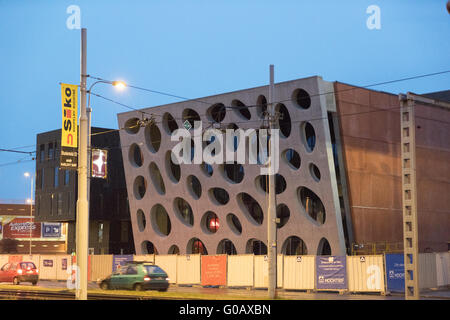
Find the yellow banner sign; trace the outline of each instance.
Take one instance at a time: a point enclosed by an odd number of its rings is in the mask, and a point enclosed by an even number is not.
[[[61,146],[66,147],[77,148],[77,126],[78,92],[78,85],[61,84],[62,104],[62,135]]]

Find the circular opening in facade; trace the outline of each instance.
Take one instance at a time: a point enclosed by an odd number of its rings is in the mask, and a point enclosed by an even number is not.
[[[153,243],[147,240],[146,240],[141,243],[141,248],[142,254],[158,254],[158,252],[156,248],[153,244]]]
[[[217,103],[208,108],[207,113],[209,120],[219,123],[223,121],[226,115],[226,109],[224,104],[222,103]]]
[[[285,191],[287,186],[286,182],[283,176],[279,174],[275,174],[275,190],[276,194],[279,194]],[[258,175],[256,179],[256,183],[264,192],[268,193],[268,189],[269,181],[268,182],[269,176],[267,175]]]
[[[237,253],[236,249],[232,241],[228,239],[224,239],[220,241],[217,248],[217,254],[223,254],[232,255],[236,255]]]
[[[137,223],[139,231],[142,232],[145,230],[146,224],[146,220],[144,212],[140,209],[138,209],[137,212]]]
[[[166,193],[165,186],[164,182],[159,169],[157,165],[153,162],[149,165],[149,171],[150,177],[156,190],[159,194],[163,195]]]
[[[201,240],[197,238],[193,238],[191,239],[190,239],[187,245],[187,254],[199,254],[206,255],[208,254],[207,250],[205,246]]]
[[[307,255],[308,253],[306,245],[303,240],[296,236],[289,236],[285,241],[282,246],[282,253],[285,255]]]
[[[176,121],[170,113],[167,112],[163,114],[162,123],[163,127],[167,134],[172,134],[175,130],[179,128],[177,123]]]
[[[267,100],[265,96],[264,95],[260,95],[257,99],[257,108],[256,108],[258,116],[261,118],[265,118],[266,117],[267,107]]]
[[[150,217],[153,229],[160,235],[167,236],[170,234],[171,228],[171,222],[166,210],[165,209],[161,204],[157,204],[152,207],[152,208],[150,212]]]
[[[194,199],[198,199],[200,198],[202,193],[202,189],[200,181],[193,175],[191,175],[187,177],[187,186],[190,193]]]
[[[262,255],[267,255],[267,247],[265,243],[264,242],[257,239],[252,238],[247,241],[246,248],[246,252],[247,254]]]
[[[134,134],[138,133],[139,129],[140,129],[139,120],[138,118],[131,118],[125,122],[125,126],[124,127],[126,132],[130,134]]]
[[[280,222],[278,223],[277,224],[277,228],[281,228],[288,222],[290,215],[290,211],[287,205],[283,204],[278,204],[276,210],[276,215]]]
[[[256,225],[261,225],[263,222],[264,217],[262,208],[261,207],[255,199],[246,193],[242,192],[244,193],[239,193],[237,196],[237,200],[238,204],[245,215],[250,222]]]
[[[219,218],[218,217],[214,212],[210,211],[207,211],[203,216],[201,220],[201,227],[204,232],[208,234],[212,234],[216,233],[220,226]]]
[[[215,187],[216,188],[211,188],[209,191],[209,195],[211,199],[212,202],[218,205],[226,205],[229,201],[229,196],[228,192],[224,189]]]
[[[292,124],[291,123],[291,118],[289,113],[288,110],[285,105],[280,103],[276,105],[275,109],[279,114],[278,125],[280,132],[282,135],[282,137],[286,138],[290,136]]]
[[[242,232],[242,227],[240,222],[237,216],[231,213],[229,213],[226,218],[227,223],[229,227],[235,234],[240,235]]]
[[[147,183],[144,177],[143,176],[139,176],[135,178],[133,186],[134,195],[137,200],[139,200],[143,198],[146,192],[147,187]]]
[[[309,167],[311,175],[315,181],[319,182],[321,178],[321,174],[320,171],[318,167],[312,163],[310,163]]]
[[[178,246],[177,245],[173,245],[169,248],[168,253],[169,254],[180,254],[180,251]]]
[[[307,91],[304,90],[299,88],[294,91],[292,97],[293,103],[297,106],[303,109],[308,109],[311,105],[311,100],[310,96]]]
[[[307,152],[311,152],[314,150],[316,143],[316,136],[314,128],[309,122],[303,122],[301,125],[302,140]]]
[[[207,163],[203,162],[200,166],[201,167],[201,171],[208,177],[211,177],[213,174],[213,169],[212,165],[211,165]]]
[[[180,165],[174,163],[171,156],[173,151],[169,150],[166,154],[166,170],[169,177],[172,182],[177,183],[180,181],[181,175],[181,169]]]
[[[298,196],[301,203],[304,209],[308,215],[310,217],[320,225],[324,224],[326,218],[325,209],[322,202],[318,196],[312,191],[306,187],[299,187],[297,191]]]
[[[224,176],[229,182],[234,183],[241,183],[244,178],[244,167],[240,164],[236,162],[230,164],[226,163],[222,165],[221,165],[224,175]]]
[[[159,149],[161,144],[161,134],[160,130],[156,124],[152,123],[152,124],[147,125],[145,129],[145,135],[146,143],[148,148],[152,153],[156,153]]]
[[[136,167],[141,167],[143,163],[143,156],[140,147],[135,143],[134,143],[130,146],[129,151],[129,160],[132,166],[138,168]]]
[[[174,199],[174,210],[177,216],[183,224],[187,225],[188,226],[193,226],[194,222],[194,217],[193,212],[191,207],[187,201],[181,198],[178,197]]]
[[[183,123],[187,120],[189,123],[192,130],[194,127],[194,122],[197,121],[201,121],[200,117],[198,113],[192,109],[188,109],[190,108],[186,109],[185,109],[182,114]]]
[[[301,164],[301,159],[298,153],[293,149],[288,149],[284,151],[282,155],[285,160],[288,164],[290,168],[294,170],[298,170],[300,168]]]
[[[240,117],[241,118],[245,120],[250,120],[251,118],[251,114],[248,108],[249,107],[246,107],[244,103],[243,103],[239,100],[233,100],[231,104],[231,105],[236,112]]]
[[[326,238],[322,238],[319,243],[317,253],[317,255],[330,255],[332,254],[330,245],[327,239]]]

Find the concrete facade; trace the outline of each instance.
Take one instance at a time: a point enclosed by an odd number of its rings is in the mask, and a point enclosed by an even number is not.
[[[267,196],[260,175],[260,165],[245,164],[232,174],[241,176],[237,180],[229,177],[224,165],[212,164],[212,176],[198,164],[182,164],[178,167],[170,165],[170,152],[179,141],[171,141],[171,130],[182,127],[185,120],[200,119],[204,129],[211,127],[224,129],[233,126],[246,130],[252,128],[258,129],[268,124],[264,119],[264,99],[268,98],[268,85],[245,90],[118,114],[120,136],[136,253],[141,254],[156,252],[160,254],[175,253],[186,254],[200,252],[211,254],[224,253],[265,253],[263,249],[256,252],[254,242],[265,243],[267,238]],[[281,177],[277,199],[277,207],[282,220],[277,230],[278,252],[292,254],[330,254],[340,255],[346,253],[346,240],[344,235],[342,193],[336,178],[335,145],[332,138],[329,115],[336,112],[332,83],[325,82],[319,76],[275,84],[275,109],[282,113],[283,117],[279,122],[281,131],[279,142],[280,164],[278,173]],[[211,229],[210,217],[218,219],[218,229]],[[139,121],[147,117],[154,122],[141,127]],[[217,109],[217,104],[222,104],[227,108]],[[197,239],[206,250],[199,249]],[[217,110],[226,110],[224,115]]]

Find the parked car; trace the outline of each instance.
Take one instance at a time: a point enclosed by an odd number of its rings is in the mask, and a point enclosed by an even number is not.
[[[36,267],[34,263],[30,261],[24,261],[22,262],[10,263],[6,263],[0,270],[0,282],[13,282],[13,284],[17,285],[21,282],[30,282],[34,285],[38,284],[39,278],[39,271]]]
[[[132,289],[138,291],[147,290],[149,289],[161,291],[167,291],[169,286],[169,279],[166,272],[158,266],[150,262],[128,262],[119,269],[107,277],[97,281],[101,289],[105,290],[110,289]]]

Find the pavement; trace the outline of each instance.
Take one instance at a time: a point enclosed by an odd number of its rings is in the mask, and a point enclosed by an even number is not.
[[[277,290],[277,296],[282,299],[303,300],[404,300],[404,295],[401,293],[395,293],[384,295],[377,293],[351,293],[325,292],[311,292],[288,290]],[[228,297],[241,297],[246,299],[259,300],[267,298],[267,290],[261,289],[237,288],[223,288],[213,287],[191,286],[184,286],[170,285],[168,292],[192,294],[205,294],[215,298],[219,297],[225,299]],[[439,290],[427,290],[421,291],[421,299],[426,300],[439,300],[443,299],[450,300],[450,287]],[[40,280],[37,287],[46,288],[66,288],[66,281],[50,281]],[[88,283],[88,289],[99,289],[98,285],[94,282]]]

